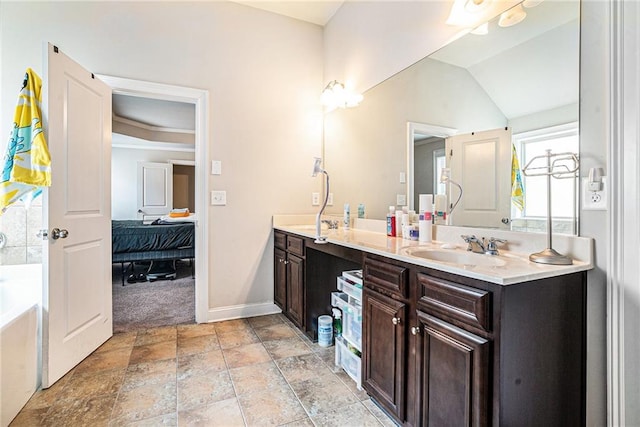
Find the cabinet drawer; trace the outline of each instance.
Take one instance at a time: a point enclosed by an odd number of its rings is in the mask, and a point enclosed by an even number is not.
[[[406,267],[399,266],[367,257],[364,263],[363,273],[365,286],[385,292],[386,291],[404,298],[408,297],[408,288],[407,281],[408,271]]]
[[[281,249],[286,250],[286,235],[283,233],[276,231],[274,233],[274,246]]]
[[[301,256],[304,256],[304,239],[300,238],[289,235],[286,240],[286,248],[288,252]]]
[[[465,324],[491,332],[491,292],[456,284],[421,273],[417,273],[417,279],[419,290],[418,308],[430,313],[435,314],[442,319],[453,321],[457,320]]]

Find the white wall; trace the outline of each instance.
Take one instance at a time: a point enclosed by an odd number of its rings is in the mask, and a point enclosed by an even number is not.
[[[424,2],[347,2],[335,15],[325,29],[325,80],[337,79],[352,80],[355,87],[361,90],[368,89],[442,46],[456,31],[444,24],[451,2]],[[606,165],[608,130],[608,4],[607,0],[585,0],[582,7],[581,48],[581,156],[583,176],[589,167]],[[605,330],[607,213],[603,211],[581,211],[581,234],[596,239],[596,268],[589,273],[587,287],[587,426],[606,426],[606,339]],[[633,401],[638,402],[638,395],[632,395]]]
[[[153,150],[145,150],[125,148],[112,148],[112,172],[111,176],[112,186],[112,219],[119,220],[123,220],[138,219],[137,210],[137,168],[138,162],[152,162],[167,163],[171,160],[194,160],[195,156],[193,152],[184,152]]]
[[[210,316],[218,316],[217,309],[245,304],[273,303],[273,263],[271,218],[274,213],[313,213],[310,194],[319,189],[319,182],[310,177],[313,155],[320,155],[321,115],[318,97],[322,87],[322,27],[229,2],[76,2],[2,2],[0,8],[0,59],[2,63],[1,90],[0,135],[8,135],[13,109],[26,67],[30,66],[41,73],[42,41],[49,41],[94,73],[204,89],[209,91],[210,109],[209,158],[223,161],[223,176],[210,176],[205,187],[227,191],[227,207],[209,207],[209,276]]]

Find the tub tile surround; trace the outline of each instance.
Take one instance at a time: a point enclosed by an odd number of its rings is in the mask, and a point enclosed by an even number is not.
[[[593,269],[594,239],[584,237],[561,235],[552,235],[552,247],[561,254],[569,256],[573,259],[573,264],[568,266],[549,265],[534,263],[528,260],[530,254],[544,250],[547,246],[547,233],[528,233],[481,228],[449,226],[433,226],[433,242],[427,243],[386,236],[386,222],[381,220],[357,219],[352,220],[352,227],[346,231],[342,226],[337,230],[328,230],[324,224],[322,234],[327,236],[328,242],[403,261],[498,284],[505,285]],[[454,244],[456,250],[462,251],[466,250],[466,243],[462,240],[461,235],[473,235],[487,238],[492,237],[508,240],[505,244],[499,246],[501,260],[507,260],[505,267],[490,266],[461,266],[414,257],[404,254],[404,248],[422,246],[428,249],[441,250],[443,244]],[[273,228],[311,238],[315,237],[315,215],[274,215],[273,220]]]
[[[37,197],[29,208],[25,207],[24,203],[19,202],[8,207],[5,213],[0,216],[0,232],[4,233],[8,239],[5,247],[0,249],[0,265],[36,264],[41,263],[42,255],[42,241],[36,236],[42,227],[42,212],[41,197]]]
[[[333,347],[323,348],[313,343],[281,314],[197,325],[183,325],[117,334],[49,389],[36,392],[10,425],[15,426],[83,425],[102,426],[137,425],[162,426],[222,425],[226,426],[283,425],[299,426],[340,425],[391,426],[395,425],[347,375],[335,368]],[[218,338],[223,336],[228,337],[224,344]],[[242,338],[230,339],[234,333]]]

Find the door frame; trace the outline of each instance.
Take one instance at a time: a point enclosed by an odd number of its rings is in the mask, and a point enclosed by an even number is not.
[[[208,187],[208,178],[206,165],[208,156],[209,108],[209,94],[207,90],[184,87],[98,74],[97,77],[112,88],[112,93],[117,94],[193,104],[195,108],[195,174],[196,178],[195,187],[195,208],[197,215],[195,227],[195,273],[196,277],[195,290],[195,317],[197,323],[206,323],[208,319],[209,283],[207,264],[208,256],[208,205],[207,201]]]

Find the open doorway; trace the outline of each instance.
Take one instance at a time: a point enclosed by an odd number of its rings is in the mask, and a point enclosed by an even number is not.
[[[208,283],[206,265],[206,176],[204,165],[206,161],[207,91],[106,76],[99,77],[112,87],[114,106],[112,165],[113,177],[112,182],[113,220],[134,221],[148,225],[164,224],[164,229],[191,228],[193,240],[166,251],[150,253],[148,260],[136,258],[135,262],[119,263],[114,251],[113,257],[114,303],[114,332],[120,332],[118,320],[130,321],[137,316],[142,320],[139,327],[156,326],[207,321]],[[172,191],[141,192],[140,164],[163,164],[168,172],[143,171],[142,176],[157,187],[168,186]],[[167,209],[153,212],[141,206],[141,194],[144,202],[151,206],[164,204]],[[124,291],[134,294],[125,304],[118,304],[118,298]],[[174,217],[173,213],[188,212],[187,217]],[[128,269],[123,275],[122,266]]]

